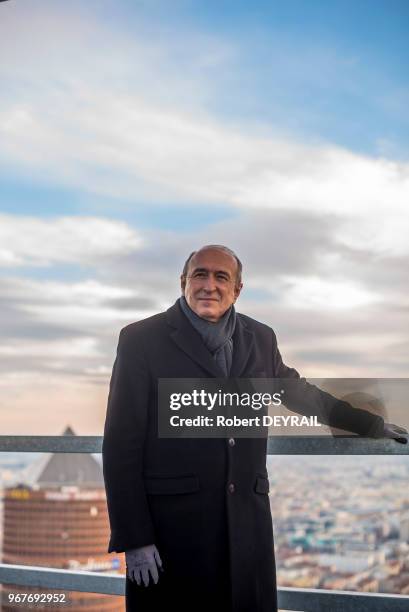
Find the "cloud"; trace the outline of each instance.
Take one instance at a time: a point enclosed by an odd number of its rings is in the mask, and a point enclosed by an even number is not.
[[[330,310],[335,309],[350,309],[365,306],[372,303],[378,299],[378,295],[370,292],[351,281],[347,282],[335,282],[328,279],[322,279],[318,277],[308,276],[310,277],[292,277],[287,290],[284,301],[287,306],[291,308],[301,308],[322,310],[326,308]]]
[[[100,218],[84,217],[61,217],[49,220],[30,217],[0,214],[0,266],[41,266],[59,263],[73,263],[89,265],[98,262],[100,258],[113,257],[136,250],[141,247],[142,239],[137,232],[122,222]]]
[[[40,375],[46,372],[52,377],[56,375],[105,380],[107,369],[112,366],[118,330],[128,322],[148,316],[162,307],[152,299],[148,300],[138,290],[114,284],[103,284],[95,280],[86,280],[79,282],[50,281],[16,277],[4,279],[0,283],[3,323],[0,333],[0,368],[3,373],[36,372]]]
[[[143,31],[138,31],[133,38],[109,31],[96,21],[87,24],[81,13],[76,17],[72,11],[66,23],[58,11],[51,11],[44,24],[36,14],[41,33],[48,22],[51,27],[37,45],[39,34],[31,26],[29,34],[20,22],[21,35],[27,35],[27,40],[21,41],[31,64],[33,75],[22,62],[21,50],[6,29],[6,42],[14,50],[5,75],[10,86],[3,95],[0,114],[0,129],[4,164],[42,179],[95,194],[113,197],[129,204],[142,201],[151,205],[170,201],[192,206],[225,204],[241,212],[280,210],[333,215],[340,244],[359,250],[370,249],[383,256],[408,254],[409,216],[405,213],[409,194],[409,163],[382,158],[372,158],[329,144],[304,144],[273,130],[272,126],[247,120],[236,123],[206,111],[202,95],[188,95],[200,82],[200,91],[213,86],[208,74],[191,82],[197,65],[193,61],[182,75],[178,63],[166,61],[166,51],[174,50],[169,35],[152,45]],[[228,65],[223,42],[202,38],[194,53],[196,63],[208,56],[213,44],[218,86]],[[98,63],[98,70],[91,71],[92,61],[101,62],[99,51],[106,36],[112,52],[106,63]],[[75,50],[73,57],[71,30],[78,22]],[[12,255],[3,252],[3,258],[12,265]],[[58,38],[58,63],[53,53]]]
[[[109,285],[91,279],[73,283],[60,281],[36,280],[15,277],[6,279],[0,283],[0,292],[2,296],[2,301],[6,308],[10,312],[17,318],[23,318],[26,324],[30,319],[34,327],[47,325],[51,330],[55,327],[60,335],[64,327],[74,335],[83,336],[85,331],[102,332],[106,324],[117,324],[130,317],[139,318],[147,315],[152,309],[158,308],[159,303],[152,298],[146,299],[141,288],[137,289],[116,284],[112,281]],[[7,337],[9,331],[5,326],[0,334]],[[125,309],[123,299],[127,307]]]
[[[388,365],[396,351],[393,347],[401,340],[407,314],[405,308],[404,259],[390,258],[385,262],[368,252],[357,257],[337,241],[337,227],[331,216],[320,217],[312,214],[277,211],[270,211],[264,215],[260,213],[223,221],[181,238],[177,231],[145,231],[143,244],[135,251],[106,258],[103,267],[96,262],[88,267],[89,278],[77,282],[42,280],[15,277],[4,279],[0,287],[5,318],[2,334],[5,349],[10,355],[20,355],[22,368],[33,347],[42,347],[42,360],[32,367],[48,367],[47,354],[60,351],[61,341],[78,353],[74,359],[68,348],[65,363],[68,372],[76,370],[81,377],[86,371],[105,371],[112,361],[118,331],[123,325],[166,309],[180,294],[179,273],[189,252],[205,243],[224,242],[235,249],[244,263],[244,288],[237,307],[241,311],[271,325],[277,330],[286,355],[302,370],[326,367],[318,361],[312,363],[305,359],[307,347],[313,345],[318,357],[326,351],[368,352],[367,358],[361,357],[361,372],[370,370],[371,353],[376,347],[391,351],[390,359],[385,359],[383,371],[393,372]],[[94,338],[99,355],[78,352],[88,338]],[[388,278],[387,269],[395,269],[395,279]],[[24,337],[30,347],[24,355]],[[339,361],[340,373],[347,363]],[[291,234],[293,245],[287,241]]]
[[[25,356],[37,358],[41,356],[45,356],[49,359],[65,359],[101,356],[96,349],[96,341],[92,338],[82,337],[84,338],[72,339],[69,342],[62,340],[50,342],[45,340],[41,341],[30,341],[26,339],[0,346],[0,357],[5,358],[9,358]]]
[[[159,105],[148,104],[136,96],[94,91],[80,84],[67,89],[67,98],[79,108],[69,113],[63,102],[49,118],[43,112],[43,98],[24,110],[3,108],[0,114],[4,151],[9,161],[35,167],[39,173],[51,173],[54,179],[96,193],[128,199],[148,198],[152,202],[161,202],[165,199],[199,205],[203,202],[216,205],[222,202],[243,210],[272,210],[324,211],[340,216],[339,239],[346,245],[357,248],[374,248],[380,252],[407,253],[406,231],[408,227],[406,205],[409,195],[409,164],[382,159],[373,159],[331,146],[308,146],[271,137],[262,137],[249,133],[251,126],[242,126],[235,129],[202,114],[177,112]]]

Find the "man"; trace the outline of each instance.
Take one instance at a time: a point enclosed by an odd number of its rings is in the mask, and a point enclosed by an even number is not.
[[[273,329],[235,311],[234,305],[242,289],[242,266],[236,255],[228,247],[208,245],[190,255],[181,274],[182,297],[167,311],[125,327],[121,332],[110,388],[103,443],[103,462],[111,529],[109,551],[125,552],[127,564],[126,593],[126,610],[138,612],[174,609],[179,611],[274,612],[277,608],[272,524],[270,511],[265,438],[171,439],[158,437],[157,386],[159,378],[299,378],[299,373],[283,364]],[[404,441],[404,430],[385,426],[382,418],[355,409],[343,402],[327,422],[335,426],[346,425],[359,434],[385,435]]]

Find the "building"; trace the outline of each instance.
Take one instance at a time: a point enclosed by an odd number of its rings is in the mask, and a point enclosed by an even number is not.
[[[108,555],[109,526],[102,469],[98,461],[90,454],[75,454],[57,453],[43,455],[39,461],[31,465],[18,485],[4,489],[3,544],[2,561],[6,563],[116,573],[125,571],[124,555]],[[66,592],[67,605],[56,604],[54,609],[68,608],[75,611],[100,612],[119,612],[124,610],[124,598],[92,593]],[[3,588],[2,611],[9,612],[21,609],[22,603],[8,604],[8,595],[17,592],[42,593],[57,592],[44,589],[24,588],[5,584]],[[24,603],[24,609],[32,609],[38,612],[53,609],[49,604]],[[68,426],[63,435],[76,435]]]

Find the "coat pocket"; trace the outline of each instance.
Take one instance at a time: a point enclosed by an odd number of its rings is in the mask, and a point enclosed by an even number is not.
[[[268,494],[269,492],[269,482],[268,478],[258,476],[256,479],[255,487],[254,488],[256,492],[257,493],[264,494]]]
[[[164,477],[145,477],[145,488],[147,493],[151,495],[167,495],[184,494],[196,492],[200,489],[198,476],[193,475],[186,476]]]

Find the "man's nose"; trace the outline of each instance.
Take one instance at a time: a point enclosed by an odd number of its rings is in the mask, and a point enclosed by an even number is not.
[[[208,292],[210,292],[214,291],[217,287],[216,278],[212,275],[208,275],[204,280],[203,289]]]

